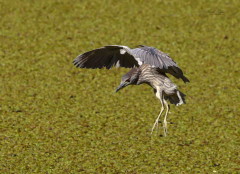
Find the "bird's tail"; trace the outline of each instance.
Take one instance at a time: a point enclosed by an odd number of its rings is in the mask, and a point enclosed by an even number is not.
[[[168,96],[165,96],[165,99],[170,101],[171,104],[178,105],[185,104],[186,102],[185,101],[185,97],[186,95],[180,91],[179,92],[181,99],[178,97],[177,92],[172,95]]]

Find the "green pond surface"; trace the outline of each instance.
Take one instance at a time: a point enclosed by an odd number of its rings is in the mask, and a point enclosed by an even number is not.
[[[0,0],[0,173],[24,174],[29,173],[59,174],[76,173],[110,173],[149,174],[182,173],[186,174],[201,173],[240,173],[240,166],[240,123],[240,1],[236,0],[153,0],[149,1],[145,0],[76,0]],[[178,107],[172,105],[168,119],[168,137],[162,137],[162,128],[151,135],[151,128],[160,110],[160,102],[154,95],[153,90],[147,85],[129,86],[115,94],[115,89],[119,85],[122,75],[130,70],[125,68],[101,69],[78,69],[71,63],[78,54],[107,45],[126,45],[133,48],[139,44],[153,46],[168,54],[177,62],[191,82],[186,84],[181,81],[169,76],[178,86],[181,91],[186,94],[186,104]]]

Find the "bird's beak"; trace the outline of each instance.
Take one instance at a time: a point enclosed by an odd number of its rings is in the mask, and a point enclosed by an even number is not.
[[[118,91],[126,86],[126,83],[121,83],[118,87],[115,92],[119,92]]]

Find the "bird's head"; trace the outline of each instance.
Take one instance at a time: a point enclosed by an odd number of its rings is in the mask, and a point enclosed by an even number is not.
[[[126,78],[126,79],[123,78],[120,84],[116,90],[117,93],[120,89],[121,89],[131,84],[130,78]]]
[[[135,85],[137,84],[138,76],[139,76],[138,69],[136,68],[132,68],[134,69],[131,69],[128,73],[123,76],[120,84],[116,90],[117,93],[120,89],[121,89],[129,85]]]

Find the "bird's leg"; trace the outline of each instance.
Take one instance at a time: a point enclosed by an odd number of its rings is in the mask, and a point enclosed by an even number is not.
[[[152,134],[155,127],[157,126],[158,128],[158,123],[162,113],[164,110],[163,100],[163,96],[161,91],[157,90],[156,97],[157,95],[157,99],[158,97],[161,103],[161,110],[152,128],[151,134]]]
[[[178,106],[184,103],[181,96],[179,91],[177,91],[177,95],[179,99],[179,103],[176,105]]]
[[[166,111],[163,124],[164,134],[164,136],[167,136],[167,117],[169,110],[169,106],[166,100],[164,98],[163,101],[166,107]]]
[[[162,113],[164,109],[164,108],[163,104],[160,112],[152,128],[151,134],[152,134],[155,127],[158,127],[158,123]]]

